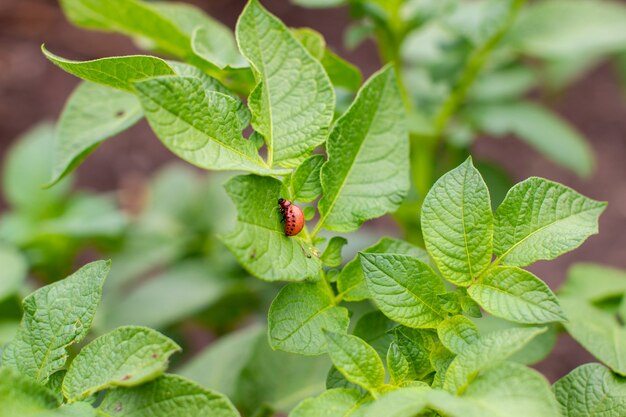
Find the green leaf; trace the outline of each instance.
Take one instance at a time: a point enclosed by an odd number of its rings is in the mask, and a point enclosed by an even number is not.
[[[409,417],[422,416],[421,412],[426,408],[425,393],[428,389],[428,386],[411,387],[403,388],[384,393],[376,401],[365,404],[359,411],[358,417],[378,417],[382,416],[389,417]]]
[[[136,417],[168,416],[183,415],[192,416],[239,417],[240,415],[230,401],[221,394],[201,387],[181,377],[174,375],[166,374],[153,381],[133,388],[120,388],[108,391],[98,409],[101,414],[119,417],[131,416]]]
[[[134,96],[126,92],[89,82],[82,82],[73,92],[66,103],[57,126],[54,144],[52,177],[48,185],[53,185],[74,169],[103,141],[125,130],[136,123],[142,116],[141,107]]]
[[[427,330],[406,328],[404,327],[396,327],[394,332],[395,342],[398,346],[399,350],[408,361],[409,369],[408,379],[415,380],[420,380],[424,378],[434,370],[431,363],[430,358],[431,353],[436,346],[436,336],[434,332]]]
[[[148,328],[127,326],[118,328],[96,339],[83,348],[72,362],[63,381],[62,389],[65,397],[72,402],[83,399],[103,390],[115,387],[133,387],[154,379],[163,374],[167,368],[170,356],[181,349],[175,342],[161,334]]]
[[[313,355],[325,354],[326,344],[323,335],[323,329],[338,332],[346,332],[349,324],[348,309],[336,306],[332,294],[327,291],[322,284],[306,283],[293,283],[284,287],[273,302],[268,313],[268,327],[269,341],[272,348],[294,353]]]
[[[193,52],[202,59],[221,69],[230,68],[246,68],[248,64],[239,52],[233,31],[218,20],[206,15],[202,10],[188,4],[163,2],[152,5],[162,15],[173,21],[191,37],[190,41]]]
[[[510,34],[511,43],[525,54],[548,59],[557,59],[581,56],[596,56],[624,50],[626,46],[626,8],[618,2],[604,1],[561,0],[542,2],[531,5],[526,13],[522,15]],[[558,21],[558,25],[553,24]]]
[[[479,375],[468,385],[467,389],[461,397],[453,396],[444,391],[434,390],[426,393],[429,407],[441,414],[450,417],[527,417],[531,416],[552,417],[560,417],[558,406],[547,380],[538,372],[515,363],[502,363],[497,366],[487,370]]]
[[[292,34],[313,57],[319,61],[322,57],[326,46],[325,40],[322,34],[312,29],[307,27],[301,28],[294,28],[290,29]]]
[[[514,67],[500,69],[481,75],[474,83],[469,92],[469,98],[473,101],[484,102],[505,101],[518,100],[532,88],[537,84],[538,74],[530,68],[522,66],[512,66]],[[472,113],[473,104],[468,110]]]
[[[434,349],[430,353],[430,361],[435,373],[431,386],[434,388],[442,388],[445,380],[445,375],[449,366],[456,356],[457,355],[453,353],[440,343],[436,345]]]
[[[249,175],[235,177],[227,182],[225,186],[227,192],[237,207],[238,221],[236,228],[230,233],[221,237],[225,244],[231,251],[243,267],[256,277],[269,281],[284,280],[302,281],[308,279],[317,279],[321,268],[321,262],[307,242],[298,236],[286,237],[277,202],[281,195],[281,182],[272,178]]]
[[[464,316],[460,315],[456,315],[447,319],[440,323],[437,329],[438,336],[444,346],[452,352],[458,354],[465,350],[470,345],[477,341],[479,338],[479,331],[475,324]]]
[[[66,404],[62,405],[60,408],[42,413],[36,414],[36,417],[99,417],[96,410],[92,406],[92,405],[86,402],[76,402],[78,403]]]
[[[446,312],[455,315],[461,313],[461,301],[462,295],[458,292],[447,292],[437,296],[440,303],[442,309]]]
[[[621,375],[626,376],[626,335],[626,328],[617,321],[616,317],[590,305],[580,299],[561,297],[560,302],[568,318],[564,325],[570,335],[599,360]]]
[[[311,206],[307,206],[302,209],[305,220],[308,221],[312,220],[314,217],[316,212],[315,208]],[[340,271],[336,271],[337,273]]]
[[[437,295],[445,292],[445,287],[440,279],[429,266],[417,259],[409,256],[392,254],[381,254],[361,253],[360,257],[366,282],[371,296],[382,312],[388,317],[408,327],[421,328],[436,328],[439,322],[443,320],[444,312],[441,308]]]
[[[3,351],[2,364],[14,369],[39,382],[45,383],[50,375],[64,367],[68,357],[67,348],[73,344],[78,343],[87,335],[101,297],[103,283],[110,269],[110,262],[98,261],[86,265],[65,279],[41,288],[25,298],[23,302],[24,316],[16,337]]]
[[[508,361],[529,365],[537,363],[546,358],[552,351],[557,341],[557,336],[560,331],[560,324],[552,323],[546,326],[547,330],[533,339],[519,351],[510,357]],[[490,315],[488,315],[478,320],[474,320],[481,334],[486,334],[495,331],[513,328],[526,328],[528,325],[510,322]]]
[[[206,91],[203,82],[197,78],[177,77],[159,77],[135,83],[135,88],[147,119],[152,128],[163,143],[179,157],[201,168],[219,170],[240,170],[267,174],[269,171],[257,153],[256,147],[242,136],[241,131],[243,127],[238,116],[239,102],[231,97],[218,92]]]
[[[513,103],[473,106],[469,114],[471,119],[486,133],[497,136],[504,136],[512,133],[552,161],[584,178],[588,177],[593,172],[594,160],[593,152],[583,136],[568,123],[550,111],[538,105],[528,102]]]
[[[194,53],[203,59],[221,69],[228,68],[244,68],[249,66],[243,57],[239,52],[232,32],[218,21],[213,21],[211,27],[205,26],[198,27],[193,33],[191,43]]]
[[[244,367],[248,364],[256,345],[260,342],[267,344],[266,329],[261,325],[252,326],[227,334],[208,346],[205,350],[193,358],[181,368],[177,369],[177,374],[190,379],[208,388],[217,390],[230,398],[234,398],[237,388],[237,384],[239,376]]]
[[[474,300],[465,293],[460,295],[460,299],[461,309],[463,313],[471,317],[476,318],[482,318],[482,313],[480,307]]]
[[[486,334],[473,343],[467,346],[451,363],[445,375],[444,389],[455,394],[463,394],[476,376],[481,372],[502,362],[521,349],[536,336],[544,332],[546,328],[529,327],[501,330]]]
[[[65,199],[71,185],[71,179],[65,180],[52,189],[44,190],[41,186],[49,179],[52,166],[52,161],[50,156],[53,151],[54,133],[54,125],[45,122],[36,125],[17,139],[6,154],[2,174],[2,187],[5,200],[8,204],[19,211],[36,218],[49,217],[49,211],[56,211]],[[23,235],[18,237],[23,240]],[[26,171],[25,167],[30,167]]]
[[[509,173],[499,165],[493,162],[481,161],[476,161],[476,166],[486,183],[489,190],[492,209],[494,212],[504,199],[509,189],[513,187],[514,183]]]
[[[2,267],[0,271],[0,301],[16,294],[26,279],[28,270],[28,266],[26,258],[15,248],[0,243],[0,264]]]
[[[575,369],[554,384],[554,390],[556,397],[560,404],[563,417],[585,417],[589,416],[602,417],[620,417],[626,410],[626,378],[614,374],[604,366],[594,363],[589,363]]]
[[[323,196],[319,203],[320,219],[317,228],[323,226],[329,230],[343,232],[354,231],[366,220],[378,217],[397,209],[407,193],[409,185],[408,134],[404,111],[399,111],[403,106],[394,71],[391,67],[386,67],[371,77],[361,89],[352,105],[335,124],[327,142],[328,161],[322,167],[321,177]]]
[[[410,370],[408,361],[398,346],[396,342],[392,342],[389,347],[386,358],[387,366],[390,376],[392,384],[398,385],[408,379]]]
[[[292,35],[282,22],[268,12],[255,0],[250,0],[237,22],[236,35],[240,50],[253,67],[258,84],[249,97],[248,102],[253,114],[253,127],[266,138],[268,153],[268,164],[271,168],[274,164],[287,167],[295,167],[309,154],[311,150],[325,141],[333,117],[335,100],[333,88],[323,68]]]
[[[339,388],[326,391],[317,397],[304,400],[289,413],[289,417],[342,417],[349,416],[355,409],[359,403],[362,394],[356,390]]]
[[[345,238],[336,236],[331,238],[323,252],[320,258],[323,264],[330,267],[340,267],[342,263],[341,251],[343,246],[349,242]]]
[[[344,300],[349,301],[359,301],[370,297],[363,273],[360,257],[357,256],[345,265],[337,279],[337,283],[338,289]],[[374,245],[361,251],[361,253],[392,253],[404,255],[410,255],[419,259],[426,263],[430,262],[430,258],[424,249],[402,240],[384,237]]]
[[[163,60],[157,57],[136,55],[137,56],[110,57],[81,62],[68,60],[53,54],[47,50],[42,45],[42,51],[47,58],[56,65],[67,72],[84,80],[127,91],[133,91],[133,81],[137,81],[153,77],[161,76],[174,75],[172,68]]]
[[[150,39],[159,49],[177,56],[184,56],[190,53],[189,39],[180,27],[160,13],[157,9],[146,3],[134,0],[61,0],[61,5],[66,15],[71,22],[81,27],[105,31],[122,33],[122,34]]]
[[[333,363],[340,372],[345,376],[347,380],[361,386],[369,391],[376,391],[384,384],[385,372],[384,366],[376,351],[369,345],[361,339],[355,336],[325,331],[324,334],[328,344],[328,353]]]
[[[322,35],[318,32],[309,28],[292,29],[293,34],[314,58],[320,61],[334,86],[344,88],[350,91],[357,91],[362,81],[362,76],[358,68],[335,54],[326,47],[326,43]]]
[[[11,369],[3,366],[0,370],[0,403],[2,406],[1,415],[7,417],[39,415],[38,413],[55,408],[59,406],[59,402],[53,393],[27,376],[21,375]]]
[[[386,353],[390,344],[393,340],[393,336],[390,330],[397,326],[394,322],[390,320],[378,310],[375,310],[363,315],[356,323],[353,330],[353,335],[362,339],[374,348],[382,358]]]
[[[221,93],[230,97],[236,101],[237,109],[237,114],[242,130],[247,127],[250,123],[251,114],[247,107],[243,102],[238,95],[233,92],[226,87],[218,80],[208,75],[203,71],[197,67],[179,62],[173,61],[168,61],[168,63],[173,69],[178,76],[195,78],[201,81],[204,88],[207,93],[214,92]],[[184,4],[169,4],[176,6],[187,6]]]
[[[559,295],[578,298],[586,300],[590,302],[599,301],[608,298],[622,296],[626,291],[626,272],[613,268],[602,265],[589,263],[577,263],[570,268],[565,282],[559,291]]]
[[[533,177],[515,185],[509,192],[504,201],[496,210],[494,236],[494,251],[502,263],[513,266],[526,266],[538,260],[550,260],[578,247],[591,235],[597,233],[599,217],[606,207],[606,203],[592,200],[581,195],[570,188],[557,183],[540,178]]]
[[[468,289],[468,294],[489,313],[513,322],[526,323],[547,323],[557,321],[562,321],[566,319],[559,305],[557,298],[545,283],[528,271],[515,267],[495,267],[487,271],[478,281]]]
[[[492,255],[493,220],[488,189],[480,174],[473,165],[470,157],[460,166],[441,177],[432,187],[425,198],[421,215],[421,222],[426,248],[439,268],[444,278],[456,285],[467,286],[489,265]]]
[[[303,399],[320,394],[324,389],[324,383],[327,371],[330,365],[328,358],[324,356],[310,357],[272,350],[268,343],[265,332],[256,342],[251,356],[239,376],[236,393],[233,397],[241,410],[247,415],[252,415],[261,407],[269,407],[277,412],[285,414]]]
[[[320,171],[325,159],[322,155],[312,155],[300,164],[294,173],[291,179],[291,186],[293,198],[294,201],[310,202],[316,199],[322,192],[320,177]]]
[[[358,391],[362,395],[367,394],[367,391],[358,385],[352,383],[347,380],[344,376],[335,366],[331,366],[327,374],[326,381],[326,390],[341,388],[349,389]]]
[[[328,49],[326,49],[321,59],[321,62],[329,77],[333,85],[344,88],[350,91],[357,91],[361,85],[362,81],[362,76],[359,68],[334,53]]]

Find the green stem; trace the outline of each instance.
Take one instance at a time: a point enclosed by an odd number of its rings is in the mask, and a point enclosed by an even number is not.
[[[512,26],[521,7],[525,4],[526,0],[515,0],[511,6],[503,24],[483,45],[471,54],[455,88],[441,107],[435,117],[435,132],[436,142],[440,141],[450,119],[454,115],[465,99],[470,88],[483,68],[492,52]]]

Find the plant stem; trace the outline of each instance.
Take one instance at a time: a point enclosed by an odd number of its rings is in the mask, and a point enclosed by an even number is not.
[[[491,53],[509,30],[513,24],[521,7],[525,4],[526,0],[513,0],[503,24],[483,45],[471,54],[465,66],[457,84],[453,91],[448,97],[439,110],[434,120],[436,142],[440,141],[450,119],[456,112],[465,99],[469,90],[486,63]]]

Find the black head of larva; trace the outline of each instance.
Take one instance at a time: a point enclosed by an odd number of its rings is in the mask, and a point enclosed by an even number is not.
[[[281,198],[278,199],[278,204],[283,210],[290,206],[291,204],[292,203],[288,200]]]

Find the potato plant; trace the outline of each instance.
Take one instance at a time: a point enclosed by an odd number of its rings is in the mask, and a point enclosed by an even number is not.
[[[102,260],[87,265],[68,278],[39,289],[25,299],[23,319],[15,338],[2,348],[0,395],[6,415],[205,416],[271,416],[281,412],[291,417],[532,416],[621,416],[626,413],[625,274],[593,265],[578,265],[558,295],[524,267],[574,250],[598,230],[598,219],[607,205],[545,178],[531,177],[513,186],[495,202],[484,177],[463,149],[452,150],[443,142],[455,137],[449,126],[474,111],[470,89],[494,54],[497,64],[519,68],[519,60],[499,47],[524,8],[524,1],[476,2],[406,2],[419,10],[416,19],[403,20],[399,2],[355,1],[377,36],[382,55],[390,62],[362,83],[360,70],[328,49],[321,34],[306,28],[290,29],[256,0],[250,0],[240,16],[234,33],[191,5],[131,0],[60,0],[67,17],[81,27],[127,34],[155,55],[118,56],[79,62],[63,58],[42,46],[44,55],[60,68],[84,80],[70,98],[57,126],[51,187],[61,180],[103,141],[145,117],[159,140],[179,158],[205,170],[238,172],[224,183],[237,222],[218,236],[244,270],[262,281],[284,283],[267,312],[267,324],[246,328],[217,342],[215,347],[178,370],[207,388],[164,371],[179,345],[157,331],[135,326],[116,327],[76,349],[89,332],[110,264]],[[456,80],[444,101],[429,102],[408,86],[400,54],[404,37],[435,16],[450,26],[455,3],[463,13],[476,12],[474,25],[458,26],[463,35],[452,61],[425,68]],[[545,377],[527,365],[546,357],[562,327],[602,362],[580,366],[551,386]],[[534,104],[516,102],[506,114],[481,110],[482,123],[506,132],[517,114],[542,121],[562,141],[579,144],[574,158],[587,158],[581,138]],[[407,238],[382,237],[350,258],[342,255],[349,239],[358,239],[364,222],[394,213]],[[302,207],[307,225],[292,237],[277,204],[280,198]],[[454,164],[441,176],[435,174],[439,149],[447,149]],[[530,32],[519,44],[551,50]],[[545,153],[567,166],[572,160],[551,148]],[[528,136],[537,147],[546,146],[535,128]],[[514,102],[525,89],[520,88],[506,98]],[[177,188],[162,198],[176,200]],[[584,174],[590,168],[569,165]]]

